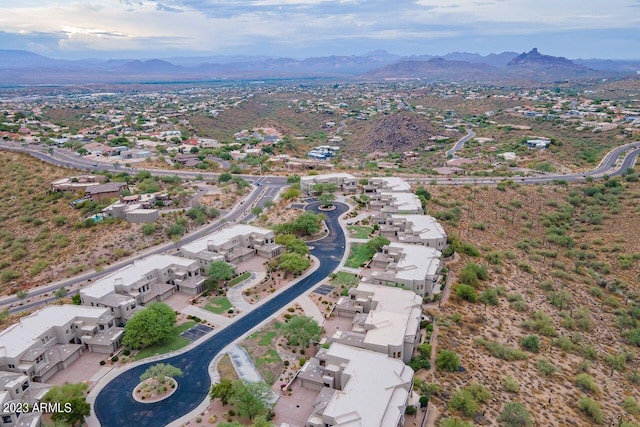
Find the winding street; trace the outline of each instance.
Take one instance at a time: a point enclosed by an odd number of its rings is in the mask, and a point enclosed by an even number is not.
[[[181,353],[161,359],[139,364],[121,373],[105,385],[96,395],[92,394],[88,397],[96,417],[102,427],[120,427],[125,425],[148,426],[163,426],[187,414],[198,406],[207,396],[211,383],[208,370],[209,364],[222,349],[244,335],[324,279],[339,265],[345,250],[345,236],[337,218],[348,210],[348,205],[336,203],[335,211],[324,212],[329,233],[325,238],[314,242],[311,254],[319,260],[320,264],[317,269],[294,285],[276,295],[226,327],[215,332],[207,339],[199,344]],[[160,361],[179,367],[185,376],[178,378],[178,390],[168,398],[160,402],[147,404],[136,402],[132,396],[134,389],[139,382],[139,376],[151,365]],[[309,210],[317,211],[318,202],[308,206]]]

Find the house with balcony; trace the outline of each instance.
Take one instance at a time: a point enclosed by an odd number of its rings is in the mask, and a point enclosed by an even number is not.
[[[309,194],[313,193],[313,186],[317,184],[333,184],[337,187],[337,191],[344,193],[348,193],[355,194],[358,188],[358,179],[350,174],[344,173],[333,173],[335,174],[314,175],[301,177],[300,182],[300,188],[302,193]]]
[[[421,296],[433,296],[434,288],[439,276],[441,268],[441,252],[431,247],[394,242],[383,247],[381,252],[375,253],[371,264],[374,269],[370,276],[364,278],[363,282],[387,286],[400,287],[412,291]]]
[[[380,225],[380,232],[382,236],[389,238],[396,237],[400,243],[407,243],[431,247],[441,251],[446,247],[447,240],[447,236],[445,231],[441,224],[434,218],[428,215],[401,215],[393,214],[386,218],[384,224]]]
[[[32,405],[40,402],[50,387],[44,384],[31,382],[28,376],[18,373],[4,371],[0,371],[0,407],[4,409],[11,403],[27,404]],[[41,413],[36,411],[27,412],[20,413],[9,410],[4,410],[0,412],[0,427],[41,426]]]
[[[109,308],[102,308],[71,305],[52,305],[39,310],[28,316],[21,318],[19,322],[0,332],[0,370],[21,374],[36,382],[45,382],[57,372],[68,367],[81,356],[84,350],[99,353],[110,354],[116,351],[120,346],[123,329],[117,326],[116,318]]]
[[[334,342],[328,349],[321,348],[315,357],[309,360],[300,371],[298,377],[303,387],[320,391],[313,405],[313,411],[306,420],[305,427],[361,426],[403,427],[406,408],[412,393],[414,371],[401,360],[390,358],[385,354]]]
[[[220,230],[202,238],[184,245],[180,249],[180,253],[184,257],[198,262],[202,271],[207,271],[210,264],[217,261],[222,261],[236,265],[255,256],[259,256],[269,259],[279,256],[285,250],[282,246],[275,243],[275,235],[272,230],[243,224],[238,224]]]
[[[412,192],[412,188],[406,181],[401,178],[397,177],[375,177],[369,179],[368,183],[363,187],[363,193],[393,192]]]
[[[380,224],[384,224],[390,216],[397,214],[406,215],[410,214],[415,215],[423,214],[423,206],[418,196],[410,192],[384,192],[371,193],[371,200],[368,205],[372,211],[372,222]]]
[[[163,301],[175,292],[181,292],[188,295],[196,295],[204,291],[204,282],[206,278],[201,272],[199,263],[195,260],[169,255],[153,255],[136,261],[127,266],[96,281],[80,290],[81,301],[83,305],[95,307],[107,307],[120,323],[124,324],[141,306],[154,301]]]
[[[373,351],[383,353],[392,358],[401,360],[406,363],[410,361],[415,347],[420,340],[420,323],[422,315],[422,298],[412,291],[397,288],[366,283],[361,283],[355,288],[351,288],[347,296],[343,296],[338,299],[334,312],[339,316],[353,318],[353,327],[351,331],[338,330],[329,338],[329,342],[338,342]]]

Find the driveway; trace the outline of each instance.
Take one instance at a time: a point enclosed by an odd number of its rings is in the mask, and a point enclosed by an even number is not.
[[[132,395],[142,373],[150,366],[161,361],[157,360],[133,367],[113,379],[100,390],[93,403],[95,415],[103,427],[119,427],[124,425],[149,426],[164,426],[190,412],[206,399],[211,383],[208,367],[212,359],[227,346],[300,296],[306,293],[314,286],[326,278],[339,264],[343,256],[345,245],[345,237],[337,218],[348,210],[348,206],[336,202],[336,210],[328,212],[324,212],[329,233],[324,239],[314,242],[314,249],[310,251],[320,262],[320,267],[299,282],[221,330],[199,345],[184,352],[161,360],[181,369],[185,376],[178,378],[178,389],[172,396],[160,402],[154,403],[139,403],[134,400]],[[317,211],[317,203],[307,206],[307,209]]]

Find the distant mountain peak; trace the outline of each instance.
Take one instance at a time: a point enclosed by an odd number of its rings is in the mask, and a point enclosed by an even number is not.
[[[583,68],[583,67],[566,58],[542,54],[534,47],[531,51],[523,53],[511,60],[507,65],[510,66],[558,66],[574,68]]]

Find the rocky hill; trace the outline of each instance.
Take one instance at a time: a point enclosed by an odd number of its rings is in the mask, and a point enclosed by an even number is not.
[[[356,150],[363,153],[377,151],[406,151],[416,149],[422,143],[428,140],[428,138],[434,134],[433,126],[424,118],[405,112],[398,112],[400,113],[383,116],[376,122],[369,124],[366,129],[347,150]]]

